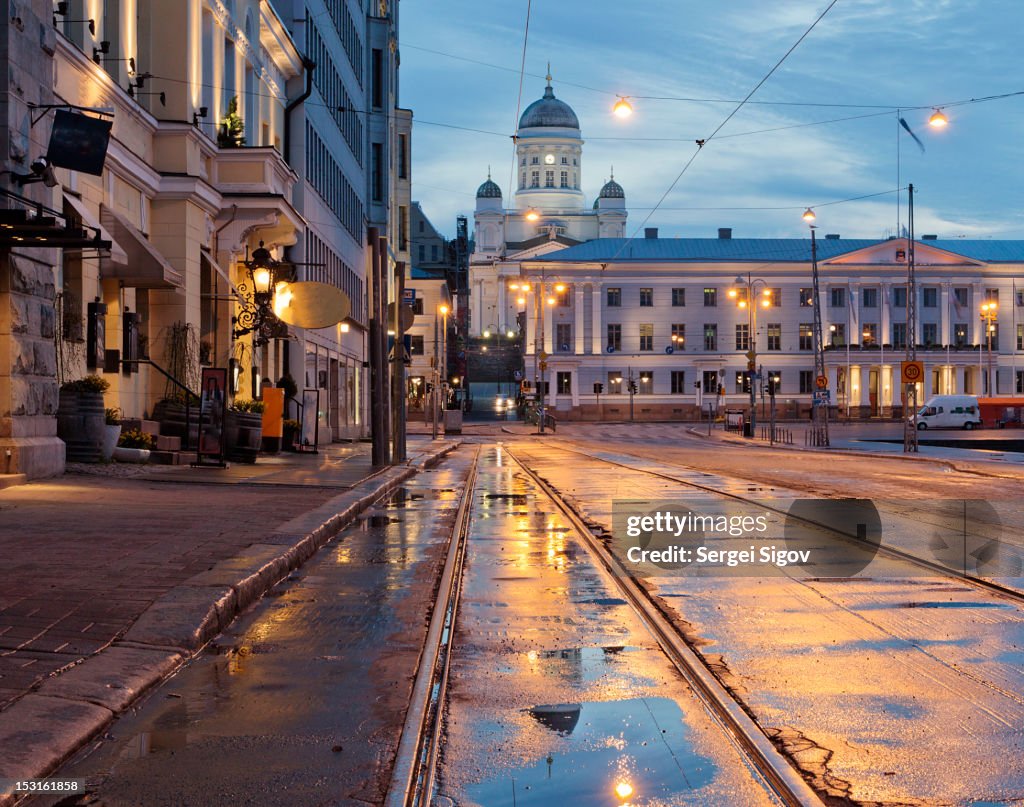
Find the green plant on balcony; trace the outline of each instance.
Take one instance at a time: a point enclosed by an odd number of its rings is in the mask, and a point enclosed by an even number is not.
[[[238,96],[233,96],[229,103],[226,115],[222,119],[218,133],[218,145],[222,148],[237,148],[243,146],[245,140],[244,121],[238,113]]]

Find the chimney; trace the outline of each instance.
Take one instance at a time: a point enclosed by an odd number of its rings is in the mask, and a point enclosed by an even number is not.
[[[933,241],[938,240],[936,234],[926,234],[922,235],[921,239],[927,241]]]
[[[732,228],[718,228],[718,239],[732,239]]]
[[[645,239],[658,239],[658,228],[654,227],[646,227],[644,231],[645,233]]]
[[[825,238],[828,240],[839,240],[840,238],[840,234],[838,233],[828,233],[830,234],[826,234]]]

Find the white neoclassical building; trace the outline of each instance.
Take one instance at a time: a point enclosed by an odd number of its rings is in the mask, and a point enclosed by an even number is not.
[[[506,208],[501,189],[490,177],[477,189],[474,220],[475,249],[470,259],[470,335],[479,336],[487,327],[503,330],[516,327],[519,308],[507,288],[509,279],[520,276],[520,263],[597,238],[619,238],[625,235],[626,214],[624,190],[612,177],[602,188],[596,201],[588,208],[582,191],[583,141],[577,116],[569,105],[555,96],[549,75],[543,96],[529,105],[521,115],[516,136],[516,189],[511,207]]]
[[[525,378],[533,380],[545,359],[549,405],[564,419],[628,419],[630,378],[637,384],[632,416],[639,420],[693,418],[702,404],[742,406],[749,402],[748,356],[752,350],[761,378],[778,377],[777,403],[787,416],[807,413],[815,387],[810,239],[733,239],[725,227],[716,238],[683,238],[600,239],[521,263],[522,273],[533,288],[526,296]],[[915,243],[917,332],[907,333],[907,239],[845,239],[832,235],[818,241],[819,285],[828,385],[837,414],[854,417],[888,416],[901,408],[900,366],[912,339],[925,369],[917,400],[933,394],[971,394],[1011,398],[1024,393],[1024,241],[924,239]],[[752,332],[749,312],[728,295],[731,289],[747,292],[738,280],[752,282],[760,301]],[[536,290],[541,286],[563,290],[535,306]],[[756,391],[758,403],[764,401],[760,382]]]

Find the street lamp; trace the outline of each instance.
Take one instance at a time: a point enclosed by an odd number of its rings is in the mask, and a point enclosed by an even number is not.
[[[238,284],[239,296],[239,310],[233,318],[233,338],[238,338],[252,332],[253,347],[261,347],[274,338],[283,338],[287,336],[287,325],[279,319],[278,310],[290,300],[291,294],[282,284],[291,278],[291,267],[274,260],[269,250],[265,248],[264,242],[260,240],[258,248],[253,251],[250,259],[245,261],[247,279]]]
[[[446,355],[446,340],[448,305],[442,303],[437,308],[437,314],[443,319],[443,331],[439,334],[439,328],[438,315],[434,319],[434,339],[433,378],[431,402],[432,414],[432,438],[436,440],[438,436],[439,406],[439,398],[441,391],[441,378],[447,378],[447,364],[445,360],[444,374],[441,373],[441,357]]]
[[[995,331],[998,312],[998,303],[994,301],[990,301],[982,304],[980,308],[980,317],[985,324],[985,328],[987,340],[988,358],[987,372],[985,374],[984,394],[991,396],[993,395],[992,386],[992,338]],[[981,374],[981,369],[979,365],[979,374]]]
[[[629,96],[618,96],[618,99],[614,105],[612,111],[614,115],[620,118],[627,118],[631,116],[633,111],[632,106],[629,101]]]
[[[533,292],[535,322],[534,357],[534,378],[537,383],[537,405],[539,416],[539,433],[544,434],[546,416],[545,401],[545,372],[547,368],[547,354],[543,352],[544,340],[544,318],[542,310],[542,300],[549,306],[554,306],[557,301],[551,292],[564,293],[567,287],[564,283],[557,281],[548,282],[542,277],[540,281],[532,283],[524,280],[510,282],[507,288],[527,294]],[[527,301],[524,295],[517,298],[517,304],[525,307]]]
[[[936,108],[928,120],[929,125],[934,128],[943,128],[947,126],[949,122],[948,118],[942,110],[941,108]]]
[[[727,293],[729,298],[737,301],[737,307],[747,311],[748,318],[747,359],[747,373],[749,381],[750,407],[750,436],[753,437],[756,423],[756,398],[755,381],[757,352],[756,347],[756,311],[757,305],[755,301],[754,293],[758,283],[763,286],[761,302],[762,307],[767,308],[771,305],[771,290],[767,286],[767,281],[759,278],[753,279],[748,272],[746,280],[741,276],[737,276],[734,282],[736,287],[729,289]],[[745,290],[745,295],[740,295],[740,290]]]

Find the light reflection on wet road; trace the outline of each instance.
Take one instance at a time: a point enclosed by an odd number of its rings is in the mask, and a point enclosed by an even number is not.
[[[449,702],[438,777],[438,793],[460,805],[590,805],[759,804],[772,802],[740,757],[609,582],[597,572],[590,556],[547,500],[498,447],[488,446],[481,453],[449,692]],[[616,786],[632,787],[633,795],[617,796]]]
[[[648,579],[656,593],[679,614],[683,627],[726,684],[736,690],[761,724],[831,796],[892,803],[1018,803],[1024,796],[1024,616],[1018,605],[945,576],[899,575],[900,561],[875,560],[887,568],[876,579],[704,578],[668,575]],[[611,499],[625,497],[664,499],[683,492],[677,483],[605,464],[534,442],[513,444],[519,456],[593,520],[611,530]],[[763,489],[742,491],[744,483],[733,481],[734,492],[764,499],[782,492]]]
[[[374,508],[235,623],[204,654],[147,697],[135,713],[124,716],[109,727],[110,737],[93,754],[60,771],[63,777],[87,779],[87,797],[78,803],[120,807],[175,805],[292,805],[378,804],[382,801],[403,720],[437,574],[469,464],[469,451],[461,451],[436,470],[419,473],[388,506]]]

